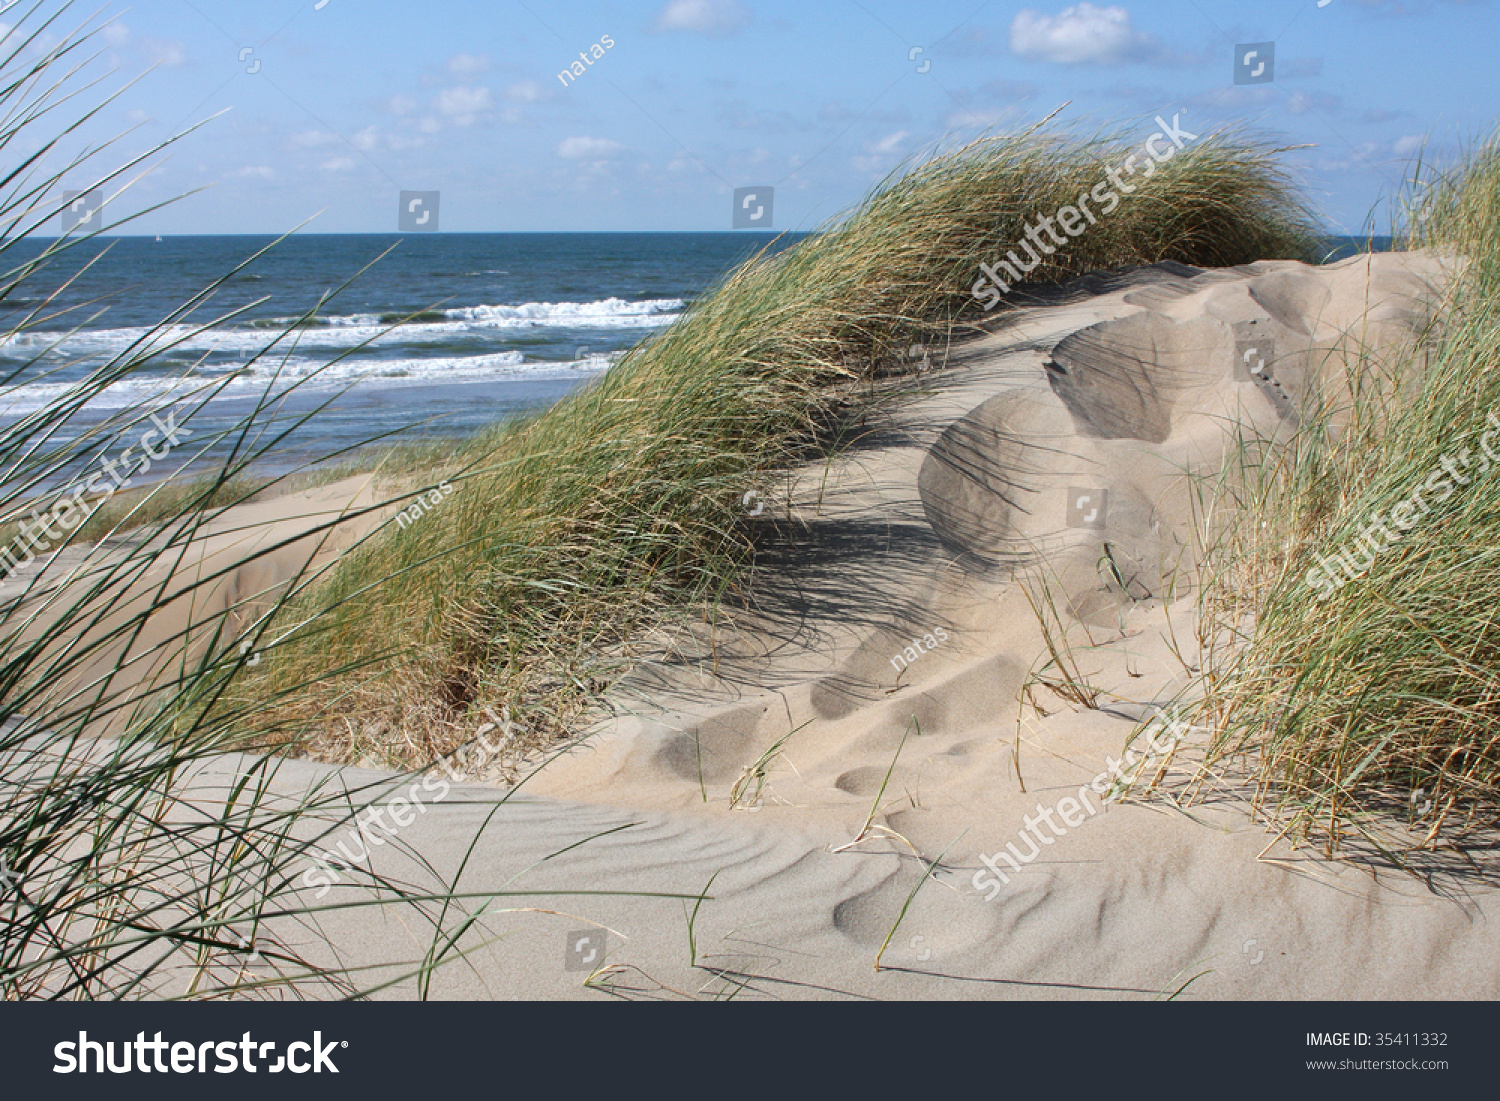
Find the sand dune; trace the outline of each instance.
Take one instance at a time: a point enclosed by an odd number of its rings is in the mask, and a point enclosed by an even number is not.
[[[611,715],[533,776],[491,819],[458,888],[699,893],[714,879],[694,926],[697,964],[690,962],[687,907],[679,898],[556,896],[496,901],[474,932],[475,953],[439,977],[442,996],[578,997],[587,973],[565,970],[565,934],[597,924],[615,931],[595,984],[637,997],[1156,998],[1186,987],[1184,998],[1492,998],[1500,992],[1495,892],[1476,882],[1441,882],[1323,860],[1275,841],[1232,787],[1189,809],[1112,797],[1113,776],[1130,732],[1190,690],[1196,665],[1192,515],[1182,471],[1217,468],[1237,423],[1270,435],[1291,431],[1315,377],[1332,384],[1357,346],[1388,354],[1428,325],[1445,279],[1438,258],[1406,254],[1361,257],[1321,269],[1283,261],[1204,273],[1175,264],[1085,279],[1017,312],[922,380],[922,391],[827,468],[806,469],[759,522],[780,524],[757,568],[754,608],[716,639],[678,640],[688,652],[644,666],[610,694]],[[400,833],[401,842],[450,875],[503,789],[481,783],[456,787]],[[1047,646],[1021,580],[1045,578],[1078,649],[1079,674],[1097,695],[1092,708],[1036,682]],[[347,964],[419,955],[421,924],[364,911],[332,914],[322,925]],[[289,762],[280,782],[378,782],[379,775]],[[371,851],[377,869],[417,876],[417,865],[390,845]],[[1188,757],[1197,732],[1177,729]]]
[[[383,513],[370,510],[375,501],[372,478],[366,474],[305,491],[256,500],[224,511],[191,533],[173,531],[152,536],[160,547],[147,565],[145,552],[129,549],[130,542],[146,537],[139,532],[91,546],[68,547],[47,559],[30,582],[20,609],[11,614],[21,640],[49,636],[61,616],[88,627],[63,644],[70,649],[82,647],[87,657],[49,687],[51,707],[80,708],[88,697],[110,700],[108,714],[89,728],[96,735],[115,734],[129,723],[133,702],[151,697],[151,686],[164,683],[181,661],[198,662],[219,633],[218,649],[229,650],[290,586],[304,584],[372,529]],[[122,629],[134,617],[142,617],[139,632]],[[44,713],[49,707],[33,703],[33,710]]]

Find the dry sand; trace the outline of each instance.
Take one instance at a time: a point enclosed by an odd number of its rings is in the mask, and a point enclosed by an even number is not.
[[[495,900],[464,942],[472,954],[438,974],[435,995],[516,998],[601,997],[600,988],[639,997],[1086,998],[1192,998],[1491,998],[1500,993],[1498,901],[1489,886],[1325,861],[1276,840],[1232,788],[1186,811],[1161,800],[1105,802],[1087,790],[1140,723],[1191,689],[1198,662],[1190,507],[1183,469],[1217,469],[1236,423],[1285,434],[1313,375],[1333,379],[1356,344],[1387,354],[1426,325],[1444,277],[1438,260],[1418,255],[1378,255],[1318,269],[1281,261],[1207,273],[1167,264],[1116,277],[1092,277],[1011,316],[921,380],[920,389],[836,462],[803,471],[758,520],[780,525],[754,577],[755,609],[681,657],[645,665],[610,694],[611,714],[513,793],[483,782],[452,787],[399,831],[399,842],[451,878],[484,826],[456,889],[561,892]],[[352,966],[420,957],[431,935],[413,910],[335,912],[291,939]],[[1046,644],[1020,578],[1046,576],[1098,707],[1078,706],[1030,679],[1046,663]],[[599,926],[611,930],[602,974],[565,969],[565,934]],[[286,762],[282,784],[382,782],[381,774]],[[1001,885],[982,866],[1009,842],[1039,854]],[[427,874],[393,842],[372,850],[379,871],[421,882]],[[689,908],[681,899],[562,892],[700,892],[713,881],[689,933]],[[1021,840],[1027,819],[1053,814],[1041,844]],[[1253,374],[1236,336],[1275,355]],[[354,897],[335,887],[324,903]]]
[[[176,530],[151,537],[160,545],[147,569],[133,566],[131,543],[148,537],[144,530],[94,545],[75,545],[50,555],[36,567],[20,610],[11,615],[22,639],[54,635],[60,615],[91,626],[67,645],[83,644],[87,660],[75,661],[71,673],[51,686],[52,698],[78,709],[89,696],[111,701],[107,718],[94,723],[90,732],[106,737],[129,725],[132,705],[153,699],[152,686],[169,685],[181,661],[198,662],[220,632],[219,648],[226,648],[245,635],[290,587],[308,583],[365,535],[389,509],[376,510],[372,475],[361,475],[313,489],[256,500],[221,512],[191,532]],[[100,586],[111,595],[107,607],[86,595]],[[137,631],[124,632],[121,626],[149,609]],[[37,713],[49,710],[44,698],[29,705]]]

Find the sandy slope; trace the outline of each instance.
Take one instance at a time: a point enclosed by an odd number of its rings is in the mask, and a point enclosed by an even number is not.
[[[586,973],[565,969],[565,935],[595,922],[614,930],[600,985],[642,996],[1031,998],[1158,997],[1190,983],[1183,997],[1492,997],[1499,993],[1497,902],[1489,888],[1378,873],[1292,851],[1251,821],[1233,790],[1184,812],[1160,802],[1105,801],[1110,769],[1133,731],[1190,686],[1196,663],[1189,502],[1181,470],[1217,466],[1234,423],[1287,432],[1312,375],[1333,379],[1355,343],[1386,353],[1426,323],[1442,275],[1435,259],[1393,254],[1316,269],[1280,262],[1206,273],[1169,265],[1112,278],[1094,277],[1004,320],[922,381],[922,390],[834,464],[804,471],[759,520],[779,527],[755,580],[756,609],[689,656],[644,667],[611,696],[615,714],[537,774],[503,807],[496,787],[453,787],[397,834],[446,876],[459,867],[474,833],[494,811],[457,887],[462,890],[699,892],[716,876],[695,923],[697,966],[690,964],[687,911],[680,899],[557,895],[496,901],[470,937],[475,954],[439,977],[440,995],[560,997],[580,995]],[[1083,707],[1029,681],[1045,660],[1045,642],[1018,578],[1046,576],[1099,706]],[[340,912],[323,925],[348,963],[418,956],[427,940],[412,915]],[[371,850],[381,871],[421,878],[391,843]],[[292,762],[282,781],[329,780],[328,770]],[[341,783],[370,783],[377,775],[345,770]]]
[[[216,632],[224,632],[221,650],[249,630],[291,585],[305,584],[373,528],[382,513],[368,511],[375,502],[371,477],[366,474],[309,490],[275,496],[227,509],[191,533],[179,530],[155,536],[158,555],[143,569],[144,555],[127,546],[139,533],[93,546],[69,547],[51,556],[28,582],[25,602],[9,617],[22,639],[54,635],[60,617],[89,626],[81,633],[63,633],[74,647],[80,642],[99,647],[50,687],[58,707],[79,708],[90,695],[112,701],[108,720],[95,723],[91,732],[107,736],[130,722],[128,702],[150,697],[150,685],[161,683],[181,660],[198,661]],[[138,633],[123,634],[121,625],[150,608]],[[38,701],[30,709],[40,713],[50,709]]]

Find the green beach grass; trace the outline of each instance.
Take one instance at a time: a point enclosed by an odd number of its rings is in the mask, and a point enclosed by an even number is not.
[[[741,498],[775,472],[831,452],[856,417],[904,370],[899,353],[916,341],[939,347],[984,315],[969,293],[981,264],[1016,246],[1030,220],[1078,199],[1140,142],[1127,131],[1083,137],[1042,127],[971,143],[895,174],[845,216],[780,254],[757,256],[731,273],[666,330],[628,353],[604,378],[523,426],[504,426],[473,440],[449,471],[458,492],[416,525],[395,527],[344,560],[332,578],[300,602],[291,619],[318,617],[318,631],[278,646],[277,658],[243,684],[248,699],[343,664],[351,673],[321,678],[276,720],[302,750],[330,760],[415,767],[454,747],[481,708],[509,706],[538,744],[569,731],[582,706],[628,662],[631,644],[676,615],[707,615],[737,594],[753,561],[755,527],[746,522]],[[1239,133],[1208,134],[1179,151],[1109,214],[1031,273],[1036,282],[1167,259],[1207,267],[1308,256],[1314,244],[1310,216],[1272,149]],[[388,656],[394,640],[410,648],[399,661]],[[371,578],[394,577],[375,593]]]
[[[1196,719],[1216,731],[1196,783],[1209,787],[1222,775],[1248,775],[1258,808],[1287,836],[1337,854],[1353,839],[1392,854],[1451,845],[1500,819],[1500,471],[1482,456],[1481,442],[1500,417],[1500,148],[1493,139],[1476,147],[1461,166],[1443,175],[1416,164],[1407,204],[1412,232],[1405,244],[1463,258],[1461,273],[1447,290],[1438,322],[1393,363],[1362,355],[1349,374],[1343,400],[1328,398],[1289,444],[1244,439],[1230,467],[1204,485],[1202,496],[1230,520],[1211,537],[1199,632],[1214,642]],[[1353,548],[1362,565],[1370,548],[1360,535],[1425,484],[1464,457],[1470,466],[1397,542],[1382,546],[1363,575],[1334,588],[1322,571],[1330,553]]]

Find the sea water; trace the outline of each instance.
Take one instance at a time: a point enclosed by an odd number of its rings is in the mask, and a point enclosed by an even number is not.
[[[276,424],[287,426],[325,404],[259,464],[264,469],[289,469],[388,434],[458,437],[513,414],[544,408],[608,370],[627,349],[668,325],[716,280],[774,237],[764,233],[535,233],[527,234],[296,235],[280,240],[255,236],[97,237],[78,242],[0,300],[0,418],[9,423],[56,400],[90,372],[125,354],[144,358],[139,367],[92,399],[71,433],[121,410],[144,411],[191,402],[211,386],[215,397],[192,419],[197,440],[229,428],[259,402],[270,400]],[[6,269],[41,251],[42,242],[23,240],[11,244]]]

